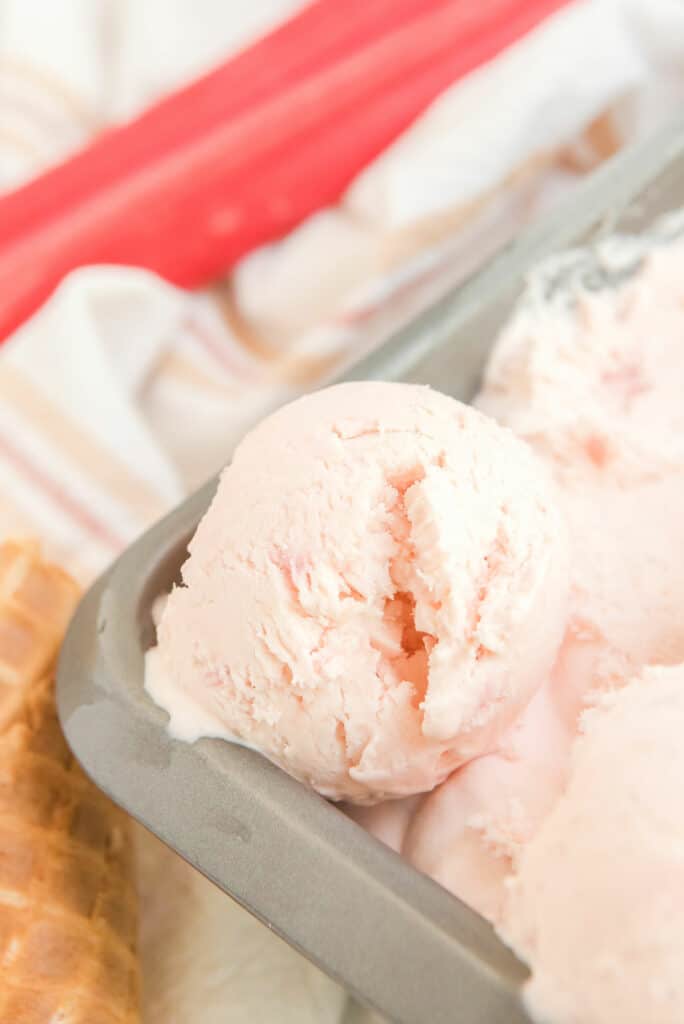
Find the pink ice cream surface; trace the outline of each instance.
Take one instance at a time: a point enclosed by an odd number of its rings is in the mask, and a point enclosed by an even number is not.
[[[568,523],[571,552],[570,622],[557,674],[564,680],[560,693],[571,722],[595,690],[608,689],[645,664],[671,664],[684,660],[684,514],[684,279],[682,275],[683,242],[652,249],[639,273],[618,288],[592,294],[579,288],[570,306],[526,301],[498,341],[476,404],[528,442],[553,476],[557,501]]]
[[[425,797],[419,794],[399,799],[389,800],[373,805],[348,804],[343,806],[345,813],[364,829],[395,852],[402,853],[406,835]]]
[[[647,669],[622,690],[607,695],[583,718],[584,734],[574,746],[567,790],[522,854],[515,880],[511,882],[502,935],[531,966],[533,971],[526,998],[535,1019],[562,1024],[681,1024],[684,1019],[684,822],[682,795],[684,791],[684,666]]]
[[[466,903],[492,921],[499,921],[505,898],[505,880],[510,874],[522,849],[534,834],[562,792],[572,738],[556,709],[549,683],[540,689],[528,707],[503,737],[496,752],[476,759],[452,774],[450,778],[428,795],[412,819],[402,846],[402,853],[418,868],[433,877]]]
[[[364,803],[426,791],[443,781],[456,767],[489,750],[542,683],[556,655],[566,619],[567,552],[564,526],[550,497],[546,478],[527,446],[479,412],[425,387],[379,383],[339,385],[302,398],[269,417],[241,443],[191,544],[182,584],[171,593],[159,626],[155,670],[147,679],[151,694],[170,713],[172,732],[186,739],[215,734],[250,744],[328,797]]]

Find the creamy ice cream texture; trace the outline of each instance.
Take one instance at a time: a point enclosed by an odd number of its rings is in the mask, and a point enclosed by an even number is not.
[[[496,346],[477,404],[526,439],[553,477],[556,498],[568,522],[572,558],[569,624],[551,682],[555,705],[567,728],[582,731],[573,748],[567,780],[512,859],[509,873],[492,890],[498,901],[483,908],[501,925],[501,932],[533,969],[527,1002],[535,1019],[553,1024],[677,1024],[684,1019],[681,955],[684,942],[684,911],[682,879],[681,729],[684,718],[684,669],[670,666],[684,659],[684,402],[684,283],[681,272],[684,245],[678,241],[639,253],[640,271],[616,288],[589,292],[582,281],[564,299],[566,309],[528,300]],[[483,791],[472,815],[494,816],[497,834],[505,823],[499,794]],[[466,899],[475,898],[467,874],[452,872],[446,881]],[[520,755],[531,767],[543,749],[535,743]],[[543,771],[556,772],[559,758],[547,748]],[[458,790],[467,770],[456,773],[443,787]],[[527,796],[525,772],[515,787],[519,798]],[[488,850],[481,842],[482,864]]]
[[[684,1020],[684,972],[681,967],[684,944],[684,745],[680,739],[684,717],[684,666],[647,669],[620,691],[609,694],[583,716],[582,734],[574,746],[567,789],[534,838],[524,850],[509,889],[502,935],[534,969],[525,995],[535,1018],[561,1024],[673,1024]]]
[[[681,272],[684,244],[677,242],[640,254],[640,272],[613,289],[588,291],[577,278],[560,303],[536,302],[533,290],[497,344],[476,405],[527,442],[527,449],[490,420],[426,389],[392,385],[352,385],[306,398],[268,420],[242,445],[192,546],[183,586],[172,594],[150,662],[149,690],[170,711],[172,728],[181,736],[221,735],[252,744],[328,796],[353,800],[346,810],[361,825],[489,918],[533,971],[525,995],[532,1016],[545,1024],[680,1024],[684,1017],[681,953],[684,939],[681,727],[684,715],[684,553],[684,289]],[[569,562],[563,533],[554,504],[568,527]]]
[[[159,645],[147,684],[153,696],[170,714],[172,733],[188,740],[203,735],[223,736],[250,744],[328,797],[365,802],[429,791],[460,765],[492,749],[550,671],[566,621],[567,548],[564,526],[551,498],[547,479],[526,446],[482,414],[426,387],[363,382],[334,387],[301,399],[270,416],[241,443],[191,544],[181,586],[172,591],[158,627]]]
[[[527,441],[553,477],[557,501],[567,519],[571,546],[571,591],[570,620],[559,671],[563,675],[562,698],[571,720],[576,717],[592,690],[609,688],[646,664],[684,661],[684,630],[680,613],[684,605],[684,411],[684,278],[681,272],[684,244],[677,242],[644,252],[639,272],[619,287],[588,292],[581,276],[556,305],[530,297],[497,343],[477,405]]]
[[[451,775],[449,779],[426,797],[405,830],[401,850],[411,863],[434,878],[490,920],[499,922],[505,900],[505,881],[511,872],[519,854],[554,805],[564,786],[571,741],[571,736],[556,708],[550,684],[546,684],[537,693],[528,707],[501,740],[495,753],[475,759]]]
[[[568,627],[548,691],[553,705],[542,722],[540,700],[501,742],[499,751],[458,771],[425,802],[410,831],[404,851],[420,867],[439,878],[449,889],[496,921],[500,916],[504,880],[515,866],[515,845],[508,842],[515,810],[530,835],[544,814],[531,813],[530,798],[542,810],[541,792],[556,793],[567,746],[559,727],[558,714],[573,735],[583,708],[648,664],[676,662],[684,658],[684,441],[684,288],[681,273],[684,244],[678,242],[644,253],[640,271],[617,288],[588,292],[583,282],[562,291],[559,304],[548,304],[548,279],[536,281],[516,317],[504,331],[491,357],[477,405],[526,439],[553,479],[555,497],[569,524],[571,589]]]

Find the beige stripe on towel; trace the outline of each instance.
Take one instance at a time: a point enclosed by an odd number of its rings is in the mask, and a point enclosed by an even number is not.
[[[40,391],[25,374],[5,361],[0,366],[0,399],[21,414],[36,429],[40,429],[45,436],[116,503],[124,505],[144,522],[152,521],[166,509],[166,501],[142,479],[133,475],[123,461],[84,432]]]

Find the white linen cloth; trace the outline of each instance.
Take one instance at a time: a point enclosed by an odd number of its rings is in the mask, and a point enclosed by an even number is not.
[[[227,282],[204,294],[189,295],[136,268],[88,267],[69,276],[48,303],[0,351],[0,531],[38,534],[54,554],[85,581],[91,578],[132,538],[224,462],[246,427],[271,407],[316,382],[369,345],[393,322],[457,279],[572,182],[578,173],[625,140],[642,135],[684,97],[684,4],[679,0],[578,0],[443,95],[406,134],[359,177],[336,207],[313,216],[285,239],[246,257]],[[133,115],[153,99],[217,62],[302,5],[298,0],[145,0],[0,0],[0,189],[9,189],[75,149],[108,124]],[[371,1017],[347,1007],[342,991],[170,853],[141,836],[142,943],[147,1024],[328,1024]]]

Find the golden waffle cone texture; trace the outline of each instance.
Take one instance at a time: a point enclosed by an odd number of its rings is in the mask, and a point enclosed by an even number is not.
[[[137,1024],[139,1020],[139,978],[136,945],[137,920],[128,819],[85,777],[66,745],[56,714],[52,671],[63,633],[78,598],[78,586],[58,568],[41,562],[38,546],[23,544],[0,544],[0,1024]]]

